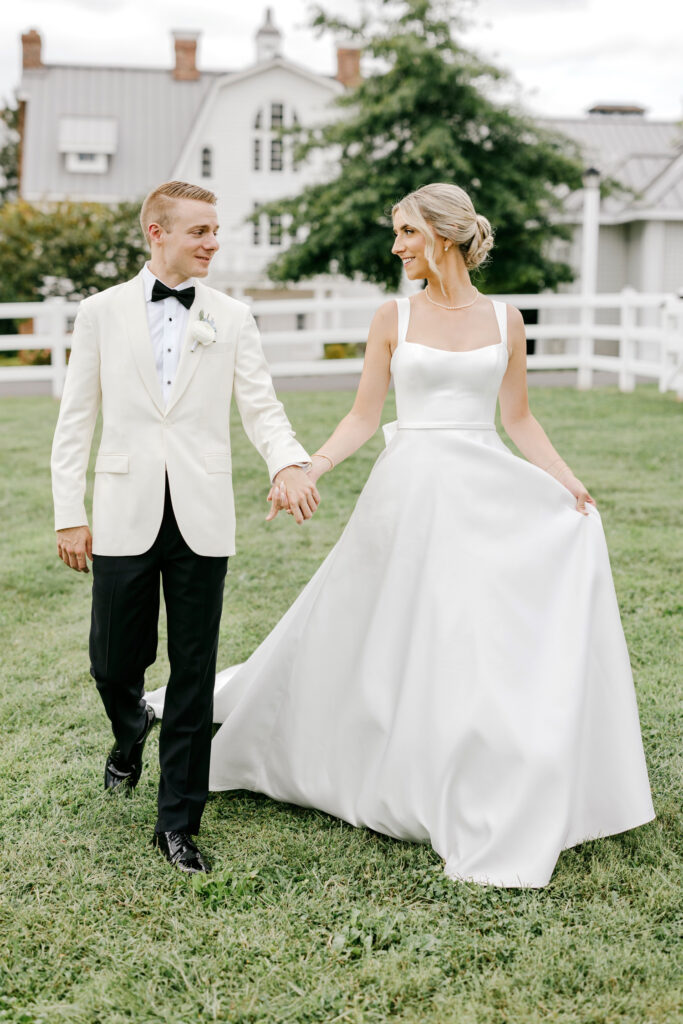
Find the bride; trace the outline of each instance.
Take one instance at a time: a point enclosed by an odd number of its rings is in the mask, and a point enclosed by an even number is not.
[[[468,272],[486,259],[493,244],[491,228],[462,189],[450,184],[430,184],[405,197],[393,210],[395,253],[410,280],[427,279],[421,293],[381,305],[370,327],[363,373],[353,407],[312,459],[315,481],[357,450],[376,431],[392,374],[396,391],[397,422],[386,429],[387,441],[339,541],[285,615],[245,664],[221,672],[216,680],[214,720],[222,723],[212,743],[210,789],[247,789],[322,811],[399,839],[431,843],[452,879],[509,887],[546,885],[562,849],[635,827],[654,818],[629,662],[599,512],[586,488],[558,454],[527,404],[525,332],[520,312],[477,293]],[[497,399],[504,429],[526,458],[517,458],[500,440],[493,425]],[[288,504],[285,490],[271,490],[271,519]],[[161,712],[164,692],[146,698]]]

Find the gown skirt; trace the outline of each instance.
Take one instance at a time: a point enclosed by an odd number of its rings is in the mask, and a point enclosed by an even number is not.
[[[630,666],[599,512],[589,505],[587,517],[577,512],[573,496],[549,474],[512,454],[489,423],[466,418],[446,426],[438,414],[419,424],[409,414],[388,430],[389,444],[378,458],[339,541],[277,625],[245,663],[218,673],[214,698],[214,721],[223,723],[213,739],[209,785],[212,790],[246,789],[329,814],[398,839],[429,843],[443,859],[450,879],[509,887],[541,887],[549,881],[560,852],[583,841],[622,832],[654,818]],[[501,377],[508,357],[504,342],[472,353],[406,352],[423,346],[403,342],[401,361],[426,364],[427,379],[443,356],[476,355],[467,365],[489,363],[491,378]],[[420,374],[410,366],[396,377],[404,386]],[[163,690],[146,697],[161,712]]]

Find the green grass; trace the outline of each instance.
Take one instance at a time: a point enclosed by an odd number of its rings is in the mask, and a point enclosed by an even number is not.
[[[146,769],[134,800],[107,799],[101,789],[101,771],[111,735],[87,666],[90,578],[71,573],[57,560],[51,525],[49,449],[57,408],[49,398],[0,400],[2,447],[2,706],[0,715],[0,1021],[86,1024],[232,1022],[403,1022],[446,1024],[673,1022],[680,1019],[680,838],[678,812],[680,735],[676,667],[680,662],[683,543],[680,528],[681,405],[645,387],[629,397],[613,392],[533,391],[534,409],[562,453],[588,485],[601,507],[633,664],[657,820],[639,830],[564,852],[549,886],[543,891],[504,891],[448,882],[434,851],[355,829],[327,816],[245,793],[217,794],[207,805],[201,839],[217,870],[195,886],[173,872],[150,845],[157,782],[156,735],[148,743]],[[298,529],[286,515],[266,526],[265,468],[237,426],[234,433],[234,468],[239,522],[238,553],[229,566],[219,665],[243,659],[279,618],[338,536],[382,442],[380,436],[322,482],[323,503],[314,521]],[[305,444],[318,446],[351,400],[347,393],[285,395],[287,409]],[[164,683],[166,664],[162,631],[159,659],[149,675],[150,687]]]

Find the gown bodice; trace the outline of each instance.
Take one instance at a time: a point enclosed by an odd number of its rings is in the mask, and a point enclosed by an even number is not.
[[[507,309],[504,303],[493,301],[500,336],[497,342],[472,350],[460,351],[442,350],[406,340],[410,315],[410,299],[404,297],[397,300],[398,314],[398,341],[391,362],[397,406],[397,428],[402,429],[428,428],[439,429],[493,429],[497,396],[508,362],[507,339]]]

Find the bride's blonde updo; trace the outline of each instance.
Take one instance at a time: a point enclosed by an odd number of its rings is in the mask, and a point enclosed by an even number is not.
[[[392,216],[399,209],[403,212],[410,224],[422,232],[425,237],[425,256],[430,267],[440,281],[441,276],[434,259],[437,236],[450,240],[460,248],[467,270],[477,268],[486,260],[493,245],[493,231],[488,220],[476,212],[468,194],[458,186],[446,183],[434,183],[422,187],[404,197],[392,209]]]

